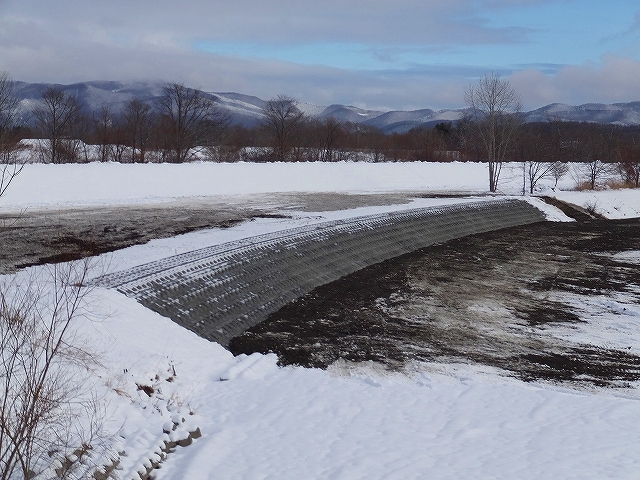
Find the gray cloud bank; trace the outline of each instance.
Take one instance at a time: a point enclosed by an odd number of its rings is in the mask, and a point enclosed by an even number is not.
[[[478,44],[494,45],[527,42],[530,31],[514,27],[493,28],[481,13],[486,9],[515,5],[544,3],[548,0],[452,0],[350,1],[328,0],[324,2],[304,0],[289,3],[275,0],[236,0],[231,2],[184,0],[180,2],[115,0],[108,2],[69,0],[0,0],[0,67],[17,80],[68,83],[89,80],[156,80],[179,81],[211,91],[234,91],[269,98],[283,92],[314,104],[342,103],[381,109],[454,108],[462,106],[464,88],[485,72],[494,69],[510,80],[522,97],[526,108],[533,108],[554,102],[577,104],[589,102],[613,103],[640,100],[640,61],[613,54],[604,56],[596,63],[564,66],[418,65],[372,69],[342,68],[247,56],[211,53],[193,48],[197,42],[260,42],[278,45],[321,42],[366,44],[392,57],[394,48],[427,48],[455,50]]]

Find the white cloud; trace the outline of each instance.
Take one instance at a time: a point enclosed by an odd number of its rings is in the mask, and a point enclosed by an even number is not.
[[[640,101],[640,61],[610,54],[603,57],[600,62],[566,66],[562,68],[555,74],[544,74],[537,70],[526,70],[514,73],[509,79],[514,87],[521,95],[525,104],[529,108],[539,107],[549,103],[558,102],[576,105],[587,103],[610,103]]]

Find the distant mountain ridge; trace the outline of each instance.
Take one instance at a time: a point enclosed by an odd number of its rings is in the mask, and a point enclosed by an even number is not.
[[[578,106],[573,106],[557,103],[552,104],[526,113],[527,122],[546,121],[552,119],[556,119],[564,121],[584,121],[605,124],[636,125],[640,124],[640,102],[631,102],[629,103],[603,104],[591,103]]]
[[[116,112],[120,111],[129,100],[136,97],[143,101],[150,102],[162,95],[162,87],[167,83],[158,81],[140,82],[92,81],[67,85],[36,83],[16,82],[16,94],[20,102],[20,121],[27,124],[33,123],[33,112],[46,88],[53,85],[68,93],[76,96],[84,109],[89,112],[94,112],[105,106]],[[402,133],[419,126],[433,126],[440,122],[455,122],[463,116],[464,109],[452,109],[436,111],[429,109],[424,109],[409,111],[387,111],[367,110],[352,106],[336,104],[324,107],[301,102],[298,107],[308,115],[322,119],[332,117],[340,121],[347,121],[376,127],[387,133]],[[574,106],[556,103],[528,112],[524,112],[525,121],[530,122],[546,121],[550,120],[592,122],[604,124],[640,125],[640,101],[636,102],[609,104],[589,104]],[[232,123],[250,126],[256,125],[263,118],[262,109],[267,101],[257,97],[233,92],[206,92],[210,98],[215,99],[219,106],[230,114]]]

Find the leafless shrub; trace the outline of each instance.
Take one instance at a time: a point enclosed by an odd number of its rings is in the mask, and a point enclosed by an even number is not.
[[[238,162],[240,158],[241,149],[238,147],[226,145],[219,146],[213,146],[209,147],[203,152],[208,160],[219,163],[231,163]]]
[[[611,179],[610,179],[605,182],[606,188],[614,190],[629,188],[634,188],[634,184],[624,180],[624,179],[620,180],[620,179],[613,178]]]
[[[91,353],[81,347],[75,323],[82,310],[87,291],[84,285],[89,269],[89,260],[51,266],[47,276],[33,277],[23,282],[17,280],[0,285],[0,479],[67,477],[72,473],[80,479],[89,468],[90,451],[99,436],[99,422],[87,424],[87,419],[95,418],[95,402],[88,393],[86,383],[87,373],[94,361]]]
[[[599,215],[599,208],[597,203],[598,202],[594,200],[592,201],[587,201],[584,205],[585,210],[591,215],[594,216]]]

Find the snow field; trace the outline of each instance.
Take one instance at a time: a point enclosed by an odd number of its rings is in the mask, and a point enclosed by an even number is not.
[[[196,162],[184,164],[132,164],[102,163],[54,165],[46,164],[28,164],[2,200],[4,208],[93,204],[141,203],[186,197],[284,192],[364,192],[421,190],[426,188],[444,190],[455,190],[458,185],[466,185],[465,191],[485,191],[486,167],[481,164],[451,163],[447,164],[401,163],[363,163],[349,162],[327,163],[222,163]]]
[[[27,164],[0,202],[4,211],[19,211],[25,208],[58,208],[93,205],[139,204],[202,197],[228,197],[232,201],[235,196],[280,192],[326,192],[361,193],[405,191],[417,192],[478,194],[487,191],[487,164],[458,162],[442,163],[408,162],[392,163],[339,162],[333,163],[310,162],[304,163],[224,163],[197,162],[184,164],[132,164],[102,163],[54,165],[46,164]],[[622,190],[570,192],[575,186],[574,174],[567,174],[560,180],[557,190],[551,190],[554,180],[542,179],[538,192],[583,206],[595,205],[598,212],[610,218],[623,218],[640,216],[640,190]],[[518,195],[522,192],[522,164],[504,164],[499,185],[501,194]]]

